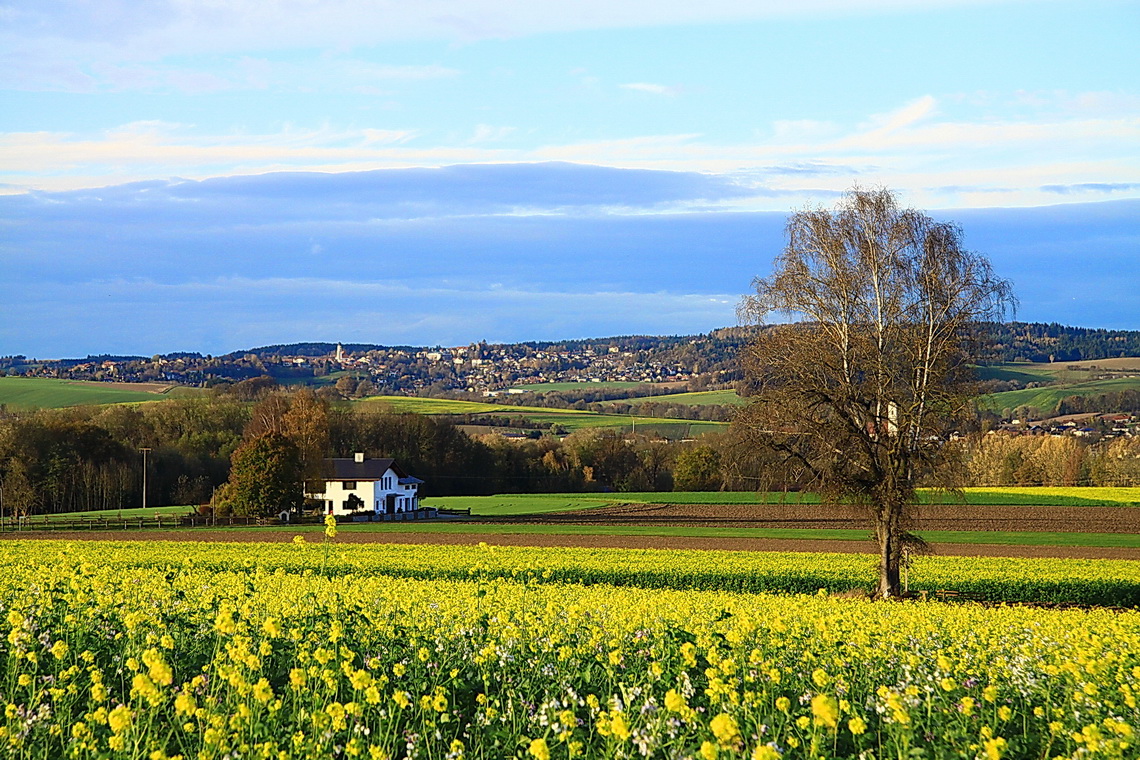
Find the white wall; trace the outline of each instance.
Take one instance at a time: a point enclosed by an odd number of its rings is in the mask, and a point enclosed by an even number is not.
[[[328,514],[328,502],[333,501],[333,515],[340,516],[349,514],[350,510],[343,505],[353,493],[363,501],[362,510],[373,511],[380,514],[385,514],[387,494],[396,494],[396,513],[414,510],[418,507],[418,485],[414,484],[409,488],[398,484],[399,476],[390,468],[379,481],[356,481],[354,489],[344,489],[345,481],[326,481],[324,493],[308,495],[309,497],[325,502],[324,513]]]

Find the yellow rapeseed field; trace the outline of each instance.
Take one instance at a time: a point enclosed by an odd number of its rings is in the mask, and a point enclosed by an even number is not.
[[[672,550],[657,550],[419,545],[339,545],[301,540],[301,544],[234,544],[166,542],[85,542],[43,541],[30,556],[31,546],[0,552],[0,572],[33,556],[80,555],[101,566],[166,568],[172,566],[221,571],[239,569],[283,570],[294,573],[309,571],[327,575],[372,575],[459,580],[499,578],[564,583],[599,583],[637,587],[749,592],[813,593],[823,588],[832,593],[874,586],[878,558],[856,554]],[[979,594],[996,601],[1140,606],[1140,562],[1131,560],[1071,560],[916,556],[907,577],[912,590],[954,590]]]
[[[164,544],[159,559],[142,544],[15,542],[0,544],[0,625],[5,626],[0,681],[0,755],[21,758],[465,758],[824,758],[970,758],[1137,757],[1140,725],[1140,613],[910,602],[878,603],[816,595],[778,595],[558,582],[550,566],[508,577],[518,556],[486,546],[470,579],[398,577],[368,568],[366,547],[329,547],[302,543],[282,545],[274,562],[253,561],[250,545]],[[430,558],[446,563],[446,548]]]

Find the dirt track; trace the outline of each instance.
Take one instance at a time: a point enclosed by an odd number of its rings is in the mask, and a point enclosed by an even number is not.
[[[492,545],[604,548],[671,549],[859,553],[875,553],[875,546],[870,542],[850,541],[762,539],[724,537],[573,535],[449,533],[423,532],[368,532],[347,529],[339,531],[337,543],[370,543],[472,545],[484,542]],[[201,529],[80,532],[31,532],[19,534],[5,534],[0,540],[146,540],[285,543],[292,540],[295,531],[275,528],[253,528],[222,530]],[[943,544],[934,544],[935,553],[940,555],[973,556],[1140,559],[1140,549],[1120,547],[1091,547]]]
[[[867,524],[865,513],[853,507],[808,505],[660,505],[631,504],[604,508],[499,519],[494,521],[524,524],[547,524],[728,527],[737,528],[817,528],[840,529],[864,528]],[[1082,507],[931,505],[917,508],[911,528],[917,530],[1068,532],[1085,533],[1140,533],[1140,509],[1124,507]]]

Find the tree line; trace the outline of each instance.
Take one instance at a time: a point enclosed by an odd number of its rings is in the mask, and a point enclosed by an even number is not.
[[[266,384],[250,383],[228,392],[145,404],[26,411],[0,410],[0,505],[5,515],[125,509],[143,504],[144,448],[148,505],[183,505],[215,503],[240,511],[247,498],[235,493],[231,477],[234,467],[259,467],[267,458],[287,461],[297,480],[319,481],[324,458],[362,452],[371,457],[393,457],[408,471],[425,480],[424,495],[602,491],[719,488],[747,481],[720,473],[722,458],[729,474],[740,470],[731,456],[692,444],[680,444],[608,430],[583,430],[561,438],[550,435],[519,441],[492,434],[473,436],[446,420],[416,414],[357,410],[306,389],[288,391]]]

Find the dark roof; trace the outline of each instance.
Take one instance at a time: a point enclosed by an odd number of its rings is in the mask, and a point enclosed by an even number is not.
[[[388,458],[366,459],[362,462],[356,462],[354,458],[334,458],[326,461],[331,463],[331,474],[326,477],[327,480],[372,481],[381,479],[390,467],[401,478],[408,477],[406,472],[396,464],[394,459]]]

